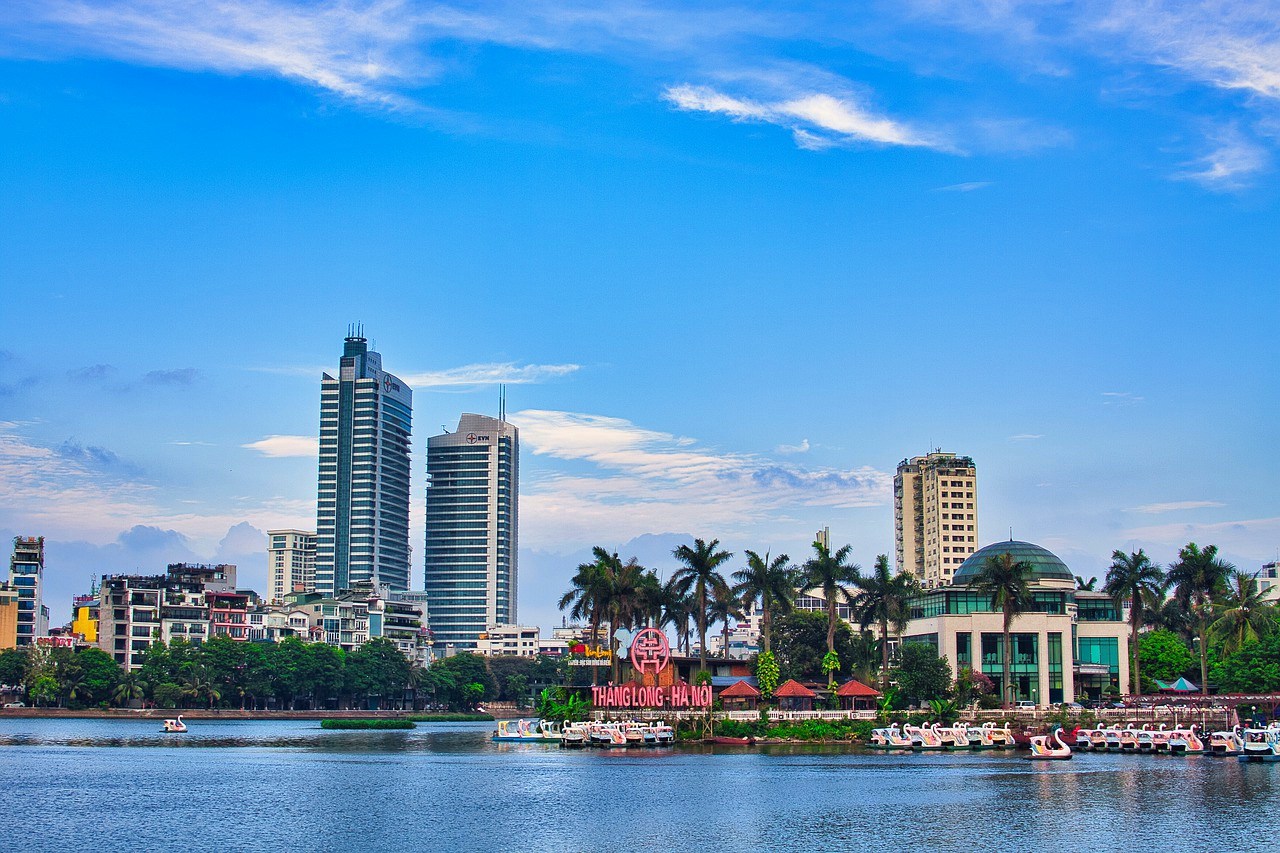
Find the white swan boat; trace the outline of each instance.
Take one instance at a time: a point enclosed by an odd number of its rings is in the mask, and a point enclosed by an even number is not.
[[[176,719],[165,719],[163,722],[162,731],[168,733],[186,733],[188,730],[187,726],[183,720],[183,716],[179,714]]]
[[[498,721],[498,726],[492,737],[494,742],[537,743],[560,743],[562,739],[562,731],[560,725],[554,721],[522,719]]]
[[[1069,745],[1063,741],[1060,729],[1055,729],[1050,735],[1038,735],[1030,737],[1030,753],[1024,757],[1031,760],[1066,760],[1072,758],[1072,751]]]
[[[1273,762],[1280,761],[1280,728],[1269,727],[1264,729],[1248,728],[1243,730],[1243,751],[1237,758],[1243,762]]]

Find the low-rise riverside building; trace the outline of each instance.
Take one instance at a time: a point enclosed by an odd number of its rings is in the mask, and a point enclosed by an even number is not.
[[[512,656],[532,658],[539,654],[540,636],[540,628],[536,626],[500,625],[491,627],[478,637],[475,650],[477,654],[488,656]]]
[[[425,606],[417,601],[407,601],[399,597],[404,593],[393,592],[384,587],[374,588],[371,583],[361,582],[335,596],[327,596],[320,593],[296,593],[286,596],[285,609],[305,613],[309,621],[308,633],[312,641],[325,642],[349,652],[356,650],[371,638],[386,637],[410,660],[425,666],[431,659],[431,637],[425,625]]]
[[[1077,590],[1073,572],[1052,552],[1031,543],[1012,541],[991,544],[974,553],[957,569],[951,586],[929,589],[912,601],[910,621],[900,640],[930,644],[951,663],[953,677],[965,670],[979,671],[996,683],[998,696],[1003,696],[1003,614],[991,607],[991,596],[971,586],[987,558],[1008,554],[1031,565],[1030,585],[1033,597],[1032,605],[1014,619],[1011,630],[1013,699],[1053,705],[1074,700],[1078,695],[1098,699],[1109,686],[1126,693],[1129,682],[1128,627],[1115,603],[1104,593]]]
[[[17,645],[17,633],[19,602],[20,598],[18,590],[5,583],[0,583],[0,650],[14,649]]]
[[[235,592],[236,566],[227,564],[206,565],[180,563],[169,565],[164,575],[104,575],[99,592],[99,613],[97,645],[128,670],[141,666],[141,655],[158,639],[167,643],[179,638],[198,645],[211,635],[210,595],[229,595],[230,599],[221,599],[219,619],[228,628],[234,622],[230,612],[238,608],[239,594]]]

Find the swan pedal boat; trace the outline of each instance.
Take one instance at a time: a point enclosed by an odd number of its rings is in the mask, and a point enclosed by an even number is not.
[[[178,715],[176,719],[165,719],[163,722],[162,731],[166,733],[185,733],[189,730],[183,719],[182,715]]]
[[[1030,737],[1030,754],[1022,757],[1031,760],[1068,760],[1072,758],[1072,751],[1069,745],[1063,741],[1059,729],[1055,729],[1051,735],[1038,735]]]
[[[562,743],[563,733],[559,724],[553,721],[521,719],[498,721],[498,727],[491,738],[494,742],[515,743]]]
[[[1275,762],[1280,761],[1280,728],[1269,727],[1264,729],[1248,728],[1243,730],[1243,752],[1237,757],[1240,762]]]

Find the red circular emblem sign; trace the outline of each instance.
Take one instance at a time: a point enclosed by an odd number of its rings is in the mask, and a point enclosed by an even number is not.
[[[664,632],[652,627],[648,627],[641,630],[633,639],[631,645],[631,662],[638,673],[652,672],[656,675],[668,666],[670,658],[669,642]]]

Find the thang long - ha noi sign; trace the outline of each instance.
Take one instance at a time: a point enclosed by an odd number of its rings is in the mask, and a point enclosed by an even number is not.
[[[620,685],[592,686],[592,704],[600,708],[709,708],[712,703],[712,685],[692,685],[674,680],[674,669],[670,665],[670,645],[665,633],[655,628],[644,628],[633,637],[623,630],[614,635],[624,644],[629,641],[629,655],[632,666],[641,681]],[[619,648],[619,657],[627,656],[628,650],[625,645]]]

